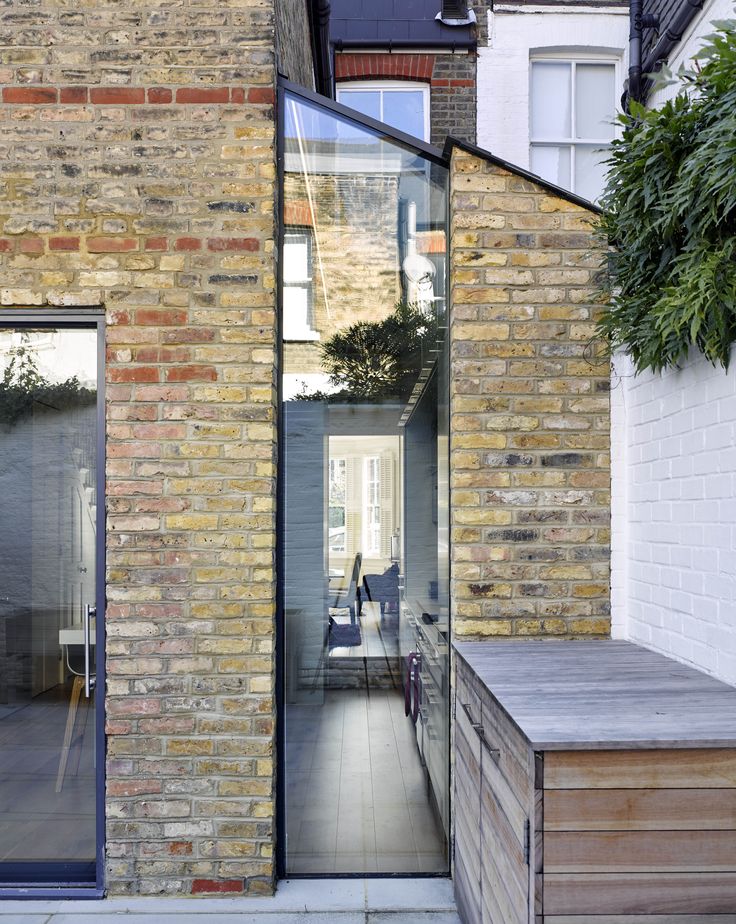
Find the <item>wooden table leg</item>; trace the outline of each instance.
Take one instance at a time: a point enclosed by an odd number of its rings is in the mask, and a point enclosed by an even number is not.
[[[80,696],[84,683],[84,678],[79,676],[75,676],[70,701],[65,733],[64,740],[61,752],[55,790],[57,793],[61,792],[65,775]]]

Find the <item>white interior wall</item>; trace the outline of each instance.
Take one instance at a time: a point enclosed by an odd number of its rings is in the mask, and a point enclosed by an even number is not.
[[[736,349],[728,373],[694,354],[679,370],[635,375],[628,357],[616,357],[612,383],[613,525],[612,548],[612,583],[613,633],[690,663],[731,683],[736,683]]]
[[[581,55],[587,52],[608,54],[619,61],[617,85],[622,87],[627,65],[628,23],[628,8],[567,7],[523,6],[496,4],[493,12],[489,12],[489,46],[479,49],[478,70],[478,145],[522,168],[529,167],[529,89],[530,57],[532,53],[561,51]]]

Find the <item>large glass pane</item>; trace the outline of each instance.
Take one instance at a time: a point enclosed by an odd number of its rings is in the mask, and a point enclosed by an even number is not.
[[[600,145],[577,145],[575,149],[575,192],[591,201],[596,201],[601,195],[603,191],[607,172],[606,159],[609,155],[608,149]]]
[[[408,146],[401,146],[294,95],[286,94],[284,216],[309,215],[314,254],[311,285],[312,322],[320,340],[310,343],[282,342],[282,424],[284,665],[284,800],[288,874],[447,872],[448,864],[449,776],[447,391],[445,278],[447,170]]]
[[[533,62],[531,72],[530,110],[531,114],[531,138],[541,140],[563,140],[571,137],[571,64],[566,62]]]
[[[0,329],[0,592],[0,881],[94,878],[95,830],[94,618],[96,554],[96,411],[97,341],[94,329]]]
[[[611,140],[614,135],[615,101],[615,69],[613,64],[577,64],[576,68],[575,87],[576,123],[576,137],[582,139],[592,139]]]
[[[530,168],[532,172],[549,181],[564,188],[570,188],[571,150],[569,146],[537,145],[531,145]]]

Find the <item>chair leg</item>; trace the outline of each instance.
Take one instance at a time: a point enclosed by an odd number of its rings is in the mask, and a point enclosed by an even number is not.
[[[71,695],[63,744],[61,754],[55,789],[57,793],[61,792],[65,775],[71,744],[79,701],[84,683],[84,678],[75,676]]]

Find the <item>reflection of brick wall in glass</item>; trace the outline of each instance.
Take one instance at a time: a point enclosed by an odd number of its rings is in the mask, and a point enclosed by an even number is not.
[[[309,193],[303,175],[287,175],[286,192],[289,199],[285,212],[284,297],[284,339],[305,342],[285,344],[285,366],[287,371],[318,372],[321,366],[318,343],[308,341],[325,340],[339,329],[359,320],[379,320],[389,315],[402,295],[399,276],[400,256],[396,234],[397,216],[398,178],[394,176],[317,175],[309,177]],[[297,336],[286,313],[288,299],[296,312],[297,295],[291,293],[292,283],[287,273],[287,261],[296,251],[298,238],[304,239],[306,229],[295,227],[297,220],[311,231],[311,289],[307,310],[311,313],[308,338]]]

